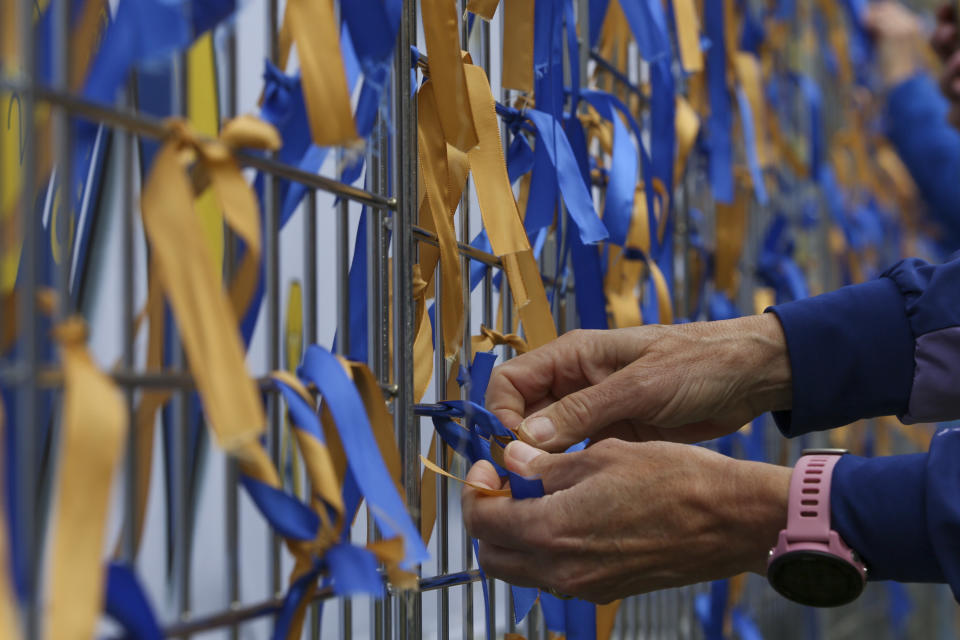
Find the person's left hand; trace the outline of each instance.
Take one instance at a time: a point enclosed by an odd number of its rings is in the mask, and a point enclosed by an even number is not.
[[[506,447],[507,468],[522,475],[541,477],[545,490],[545,497],[521,500],[486,496],[467,486],[463,492],[463,518],[469,534],[480,540],[478,562],[488,575],[521,586],[532,586],[600,603],[643,592],[727,577],[749,570],[764,572],[767,555],[785,524],[790,469],[759,463],[738,461],[697,446],[660,442],[632,443],[607,438],[576,454],[548,454],[517,440]],[[502,484],[492,465],[482,460],[473,466],[466,480],[495,489]]]

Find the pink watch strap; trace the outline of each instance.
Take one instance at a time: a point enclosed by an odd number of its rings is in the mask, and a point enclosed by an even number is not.
[[[833,470],[841,456],[836,454],[822,453],[803,455],[797,462],[792,475],[789,490],[787,527],[784,532],[788,542],[808,541],[828,543],[830,538],[830,492]]]

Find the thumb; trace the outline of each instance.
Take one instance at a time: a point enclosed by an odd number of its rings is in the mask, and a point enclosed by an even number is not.
[[[522,441],[517,440],[509,443],[504,452],[504,460],[506,468],[514,473],[527,478],[538,478],[542,481],[545,493],[550,494],[568,487],[570,483],[569,478],[563,473],[559,454],[551,454],[535,448]]]
[[[617,391],[619,386],[610,376],[598,384],[567,395],[556,402],[526,418],[517,428],[519,437],[528,443],[547,451],[559,452],[597,433],[612,423],[625,417],[627,412],[626,399]]]

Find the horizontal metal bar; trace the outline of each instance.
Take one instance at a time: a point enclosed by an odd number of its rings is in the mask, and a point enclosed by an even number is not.
[[[109,372],[117,386],[161,390],[192,390],[197,387],[191,372],[172,370],[150,371],[144,372],[115,369]],[[38,383],[41,388],[58,388],[64,386],[63,370],[55,367],[48,367],[40,370],[38,377]],[[11,366],[0,368],[0,380],[6,385],[11,386],[26,383],[25,370],[21,367]],[[260,390],[270,392],[275,386],[275,380],[270,376],[264,376],[254,379]],[[396,384],[380,384],[382,393],[387,397],[394,397],[397,392]],[[310,391],[316,391],[315,385],[310,384],[305,387]]]
[[[0,83],[2,90],[25,92],[32,90],[34,98],[61,107],[79,118],[120,128],[142,136],[163,140],[169,133],[162,120],[129,110],[105,106],[69,93],[41,86],[33,87],[27,83],[4,78]],[[396,198],[377,195],[342,183],[336,180],[304,171],[296,167],[245,150],[237,150],[234,155],[241,164],[275,176],[301,183],[309,187],[334,194],[349,200],[373,207],[392,210],[396,210]],[[210,139],[203,136],[197,136],[201,139]]]
[[[235,606],[229,609],[193,618],[172,624],[164,628],[164,636],[173,638],[185,636],[241,623],[278,612],[284,601],[281,596],[252,604]],[[479,569],[464,571],[422,578],[419,583],[419,591],[423,592],[463,585],[480,581],[483,576]],[[332,585],[317,589],[310,601],[313,602],[331,599],[335,596]]]
[[[609,73],[628,90],[640,97],[642,103],[647,100],[647,95],[611,62],[598,53],[595,49],[590,52],[590,59],[594,61],[602,70]]]
[[[469,258],[494,267],[502,267],[500,259],[496,256],[490,253],[483,251],[464,243],[458,242],[458,250],[460,254]],[[413,235],[415,240],[439,247],[439,241],[437,235],[418,226],[413,226]]]
[[[470,570],[446,574],[420,579],[420,592],[423,592],[467,584],[480,581],[483,575],[479,569]]]

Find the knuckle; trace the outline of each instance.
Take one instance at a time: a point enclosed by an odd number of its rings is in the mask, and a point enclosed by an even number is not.
[[[563,416],[575,422],[569,426],[579,427],[581,422],[588,420],[591,414],[591,408],[586,399],[583,393],[574,393],[563,398],[559,404],[562,412],[567,415]]]

